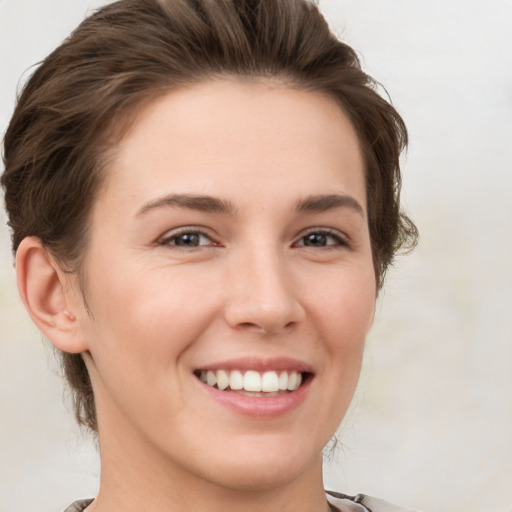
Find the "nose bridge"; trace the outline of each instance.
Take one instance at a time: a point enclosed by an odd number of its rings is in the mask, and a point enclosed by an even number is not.
[[[302,316],[302,309],[293,280],[291,269],[282,250],[270,243],[264,244],[255,243],[246,248],[237,255],[230,271],[230,295],[226,309],[227,320],[234,327],[256,329],[266,333],[270,333],[289,328],[301,320]]]

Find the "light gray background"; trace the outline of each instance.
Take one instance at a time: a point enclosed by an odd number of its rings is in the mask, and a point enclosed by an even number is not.
[[[359,391],[340,433],[341,443],[334,462],[325,469],[327,486],[349,493],[364,492],[429,511],[512,512],[512,34],[512,0],[325,0],[320,4],[334,30],[361,53],[364,67],[385,85],[410,128],[411,146],[404,163],[404,201],[422,233],[421,245],[413,255],[398,261],[380,298],[374,329],[369,339]],[[0,512],[43,510],[58,512],[75,498],[94,495],[97,486],[98,468],[94,446],[77,431],[62,399],[62,388],[53,359],[18,301],[4,213],[0,235]],[[23,72],[53,49],[88,12],[104,2],[81,0],[0,0],[0,128],[3,133],[13,108],[16,87]]]

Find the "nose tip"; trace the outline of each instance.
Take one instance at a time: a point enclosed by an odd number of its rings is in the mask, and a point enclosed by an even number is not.
[[[263,334],[273,334],[290,331],[301,322],[304,316],[304,311],[297,294],[297,289],[285,267],[275,262],[256,265],[245,264],[243,269],[238,270],[236,280],[230,284],[229,297],[226,306],[226,320],[231,327],[240,330],[254,331]]]

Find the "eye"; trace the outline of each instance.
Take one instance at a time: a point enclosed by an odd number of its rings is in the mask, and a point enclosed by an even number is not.
[[[340,246],[346,246],[348,245],[345,239],[338,232],[329,230],[323,230],[317,229],[308,233],[300,238],[294,246],[320,248]]]
[[[188,229],[178,232],[172,233],[164,237],[159,243],[163,245],[173,246],[183,248],[195,248],[203,246],[210,246],[217,245],[209,236],[202,232]]]

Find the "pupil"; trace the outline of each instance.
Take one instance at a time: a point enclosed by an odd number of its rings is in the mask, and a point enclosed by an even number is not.
[[[199,244],[199,235],[194,233],[190,233],[188,234],[184,234],[180,236],[176,239],[176,245],[181,246],[198,246]]]
[[[312,246],[325,246],[326,244],[326,235],[322,234],[315,233],[308,235],[306,238],[305,245]]]

